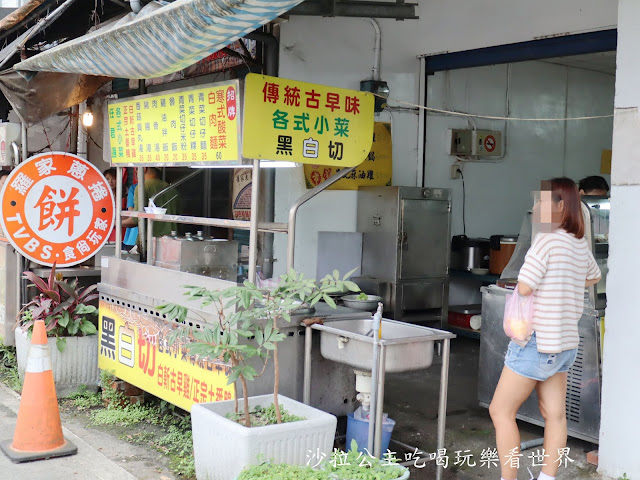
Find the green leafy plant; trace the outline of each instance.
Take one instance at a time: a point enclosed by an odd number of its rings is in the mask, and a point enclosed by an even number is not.
[[[393,457],[382,460],[358,452],[355,440],[353,439],[349,452],[333,452],[331,460],[323,460],[316,469],[309,466],[303,466],[283,464],[274,464],[266,463],[259,465],[248,466],[239,475],[238,480],[287,480],[291,479],[300,480],[395,480],[402,476],[404,471],[396,465],[397,460]]]
[[[291,479],[302,480],[329,480],[328,474],[323,471],[315,470],[308,466],[303,466],[283,464],[273,464],[265,463],[265,464],[249,466],[244,469],[238,477],[238,480],[287,480]]]
[[[105,409],[101,409],[93,412],[92,417],[91,424],[97,426],[97,425],[114,426],[130,426],[138,424],[144,421],[148,421],[153,424],[153,417],[157,416],[157,412],[150,409],[142,405],[133,405],[129,404],[122,406],[115,404],[111,404]]]
[[[6,383],[12,389],[19,392],[21,389],[21,382],[19,378],[17,366],[17,360],[15,347],[7,346],[0,343],[0,379]]]
[[[252,426],[264,426],[278,423],[275,404],[271,404],[267,409],[257,405],[250,413]],[[298,421],[303,419],[302,417],[296,416],[289,413],[281,406],[281,417],[282,423],[286,423]],[[244,417],[244,413],[227,413],[227,418],[239,423]]]
[[[169,408],[166,402],[156,399],[156,405],[144,404],[133,405],[119,401],[125,397],[109,386],[116,379],[111,372],[102,370],[101,375],[101,382],[106,393],[104,397],[112,399],[106,408],[97,409],[90,412],[91,426],[113,427],[112,426],[129,428],[137,426],[142,429],[147,429],[149,424],[158,427],[150,431],[141,431],[137,433],[123,435],[121,438],[131,443],[144,445],[160,452],[169,457],[169,468],[182,478],[195,480],[195,465],[193,451],[193,441],[190,416],[179,413],[173,408]],[[79,396],[74,402],[79,400]]]
[[[278,400],[280,374],[278,352],[278,345],[286,336],[280,333],[279,320],[291,323],[291,315],[304,305],[312,306],[322,300],[332,307],[337,307],[330,294],[342,292],[346,288],[353,291],[360,291],[359,287],[347,279],[355,270],[341,278],[337,270],[318,282],[292,270],[280,277],[278,285],[270,290],[261,290],[251,282],[245,281],[243,285],[233,287],[220,291],[213,291],[197,286],[185,286],[188,299],[200,301],[202,306],[215,306],[219,319],[201,329],[186,327],[174,330],[168,341],[173,344],[179,339],[189,337],[193,340],[185,345],[190,355],[195,355],[201,358],[220,359],[231,366],[228,384],[233,386],[239,380],[242,386],[244,405],[243,413],[245,426],[251,427],[247,382],[263,374],[270,359],[273,358],[274,372],[274,404],[276,423],[282,423],[282,414]],[[166,314],[184,323],[188,312],[186,307],[174,303],[158,307]],[[259,373],[247,360],[259,357]],[[236,393],[235,413],[239,411]]]
[[[97,307],[87,304],[97,298],[98,294],[94,292],[98,285],[93,285],[83,289],[79,288],[77,279],[70,282],[56,277],[55,262],[47,281],[28,271],[23,272],[24,276],[38,289],[39,293],[33,300],[23,307],[19,314],[18,325],[25,331],[32,332],[33,325],[36,320],[44,320],[48,337],[56,337],[56,346],[60,352],[64,352],[66,345],[66,337],[93,335],[97,333],[96,325],[91,321],[91,317],[96,315]]]
[[[94,407],[101,405],[102,401],[101,397],[99,393],[95,393],[89,392],[86,385],[81,385],[78,390],[68,397],[74,407],[81,411],[84,410],[88,410]]]
[[[322,468],[329,473],[329,478],[333,478],[349,480],[391,480],[396,479],[403,473],[396,465],[397,459],[391,455],[385,455],[383,460],[359,452],[356,441],[352,440],[349,451],[345,455],[333,454],[332,460],[325,463]]]
[[[357,300],[365,301],[368,300],[368,295],[366,293],[362,292],[357,296]]]

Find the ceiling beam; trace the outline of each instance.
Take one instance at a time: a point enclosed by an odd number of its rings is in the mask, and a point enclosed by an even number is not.
[[[108,0],[115,4],[120,6],[128,10],[130,9],[130,5],[122,0]]]
[[[419,18],[414,11],[418,4],[406,3],[402,0],[394,2],[350,1],[343,1],[331,0],[327,1],[319,0],[306,0],[291,10],[286,13],[290,15],[315,16],[344,17],[383,18],[393,18],[397,20],[414,19]]]

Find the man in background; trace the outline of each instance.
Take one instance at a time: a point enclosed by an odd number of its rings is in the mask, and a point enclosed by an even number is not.
[[[144,198],[145,204],[148,204],[149,199],[170,185],[161,179],[161,173],[159,169],[154,167],[146,167],[144,170]],[[178,194],[175,188],[161,195],[154,199],[155,206],[167,209],[166,215],[174,215],[178,214],[179,207]],[[153,236],[158,237],[170,234],[171,230],[177,230],[177,226],[175,223],[155,221],[153,223]],[[138,218],[129,217],[122,220],[122,228],[132,228],[138,226]],[[134,205],[138,205],[138,196],[140,193],[140,188],[135,188],[134,197]],[[138,244],[145,240],[138,235]]]
[[[599,176],[589,176],[580,180],[579,185],[579,192],[581,196],[604,196],[608,195],[610,188],[607,182],[603,177]]]

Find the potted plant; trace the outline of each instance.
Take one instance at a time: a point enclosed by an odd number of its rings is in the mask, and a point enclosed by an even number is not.
[[[16,334],[16,345],[19,375],[23,380],[28,358],[31,334],[35,320],[44,320],[46,327],[57,395],[61,397],[74,393],[82,385],[97,391],[98,377],[98,342],[97,329],[93,319],[97,312],[97,308],[89,303],[99,297],[95,285],[83,289],[79,288],[77,279],[70,282],[57,277],[54,264],[46,281],[29,271],[23,272],[25,276],[39,292],[19,313]]]
[[[197,478],[214,478],[218,480],[232,480],[245,465],[256,463],[260,457],[275,461],[303,465],[309,452],[318,450],[326,454],[331,453],[336,425],[336,417],[279,394],[280,367],[278,355],[278,343],[285,338],[279,327],[291,321],[291,315],[304,305],[312,306],[322,299],[335,309],[336,305],[330,294],[342,292],[345,287],[359,292],[357,285],[347,280],[351,272],[341,279],[337,271],[318,282],[291,271],[281,277],[277,286],[267,291],[261,290],[250,282],[221,291],[211,291],[201,287],[186,286],[186,294],[190,300],[199,300],[203,306],[214,305],[218,314],[218,320],[201,329],[184,328],[175,331],[169,341],[174,342],[189,336],[192,341],[184,345],[190,354],[201,358],[220,359],[231,365],[228,383],[235,386],[237,381],[241,384],[243,406],[240,411],[238,394],[234,400],[194,405],[191,412],[193,429]],[[263,374],[272,357],[274,372],[273,394],[251,397],[248,391],[248,382]],[[187,309],[179,305],[172,304],[161,307],[164,313],[182,321],[186,319]]]
[[[384,460],[379,459],[359,453],[354,439],[348,453],[337,451],[332,452],[330,459],[325,459],[312,467],[296,465],[267,463],[245,467],[235,480],[287,480],[295,478],[297,480],[350,480],[354,479],[365,480],[407,480],[411,474],[408,469],[396,463],[397,459],[391,455],[386,455]]]

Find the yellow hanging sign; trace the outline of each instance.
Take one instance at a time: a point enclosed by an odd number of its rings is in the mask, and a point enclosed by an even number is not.
[[[362,186],[390,186],[392,181],[392,146],[391,123],[376,122],[374,126],[373,143],[366,160],[359,165],[354,171],[328,188],[335,190],[356,190]],[[312,165],[304,164],[305,183],[307,188],[311,189],[337,172],[340,168],[328,166]]]
[[[245,81],[244,125],[243,132],[243,154],[244,158],[287,161],[341,167],[351,167],[361,164],[370,152],[373,135],[374,113],[374,96],[370,93],[344,89],[255,74],[248,74]]]
[[[230,366],[221,362],[207,361],[187,355],[184,345],[178,341],[172,345],[167,344],[167,335],[178,326],[161,319],[103,301],[99,302],[99,333],[100,337],[99,360],[99,368],[111,372],[117,377],[134,385],[189,412],[193,404],[234,399],[233,385],[227,385],[227,377],[230,371]]]
[[[239,164],[239,142],[240,102],[237,80],[208,85],[134,97],[110,102],[108,106],[108,137],[112,165],[124,166],[147,165],[166,166],[177,165],[209,165],[222,162]]]

